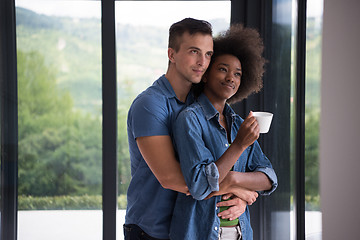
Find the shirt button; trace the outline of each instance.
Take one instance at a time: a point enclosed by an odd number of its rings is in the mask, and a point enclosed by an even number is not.
[[[215,226],[214,228],[217,232],[218,229],[219,228]]]
[[[226,147],[228,147],[230,145],[226,143],[225,146]]]

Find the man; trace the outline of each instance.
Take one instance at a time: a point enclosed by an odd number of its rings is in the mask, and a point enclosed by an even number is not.
[[[169,63],[167,72],[136,98],[130,108],[128,116],[128,137],[131,162],[131,172],[132,176],[127,195],[128,203],[124,227],[125,240],[130,239],[168,239],[170,224],[177,192],[188,193],[188,189],[175,154],[172,142],[173,124],[179,112],[193,102],[193,96],[189,93],[193,84],[199,83],[210,62],[213,51],[212,29],[209,22],[187,18],[172,25],[169,30],[169,44],[168,53]],[[238,198],[236,198],[219,204],[225,206],[234,206],[228,210],[220,213],[220,216],[227,218],[240,216],[243,210],[239,209],[245,204]],[[257,198],[257,192],[250,192],[248,199]]]
[[[168,239],[170,223],[177,192],[187,193],[188,192],[172,143],[172,125],[180,111],[189,104],[193,102],[192,96],[188,94],[193,83],[199,83],[210,62],[213,51],[212,29],[209,22],[187,18],[172,25],[169,30],[169,44],[168,53],[169,63],[167,73],[162,76],[150,87],[137,97],[130,108],[128,116],[128,136],[131,164],[132,179],[130,183],[127,196],[128,202],[124,228],[125,239]]]

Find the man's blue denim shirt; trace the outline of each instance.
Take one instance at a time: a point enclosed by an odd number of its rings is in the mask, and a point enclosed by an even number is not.
[[[136,138],[144,136],[151,136],[166,135],[173,136],[173,125],[180,111],[194,101],[192,95],[188,95],[186,103],[179,101],[168,79],[163,75],[134,100],[129,111],[127,120],[128,128],[128,137],[131,166],[131,179],[127,194],[127,207],[125,221],[126,224],[135,224],[142,228],[146,233],[155,238],[165,239],[169,239],[169,231],[173,208],[176,198],[176,192],[162,187],[143,158],[137,145]]]
[[[170,238],[173,240],[198,239],[217,240],[220,226],[220,220],[217,216],[219,209],[215,206],[221,200],[221,196],[213,197],[207,200],[204,200],[211,192],[219,190],[219,185],[218,181],[219,175],[218,170],[214,162],[222,156],[229,146],[226,130],[219,124],[219,112],[215,109],[206,96],[202,93],[195,103],[188,107],[180,113],[174,126],[174,138],[181,167],[184,177],[190,192],[192,196],[188,196],[178,192],[171,224],[170,231]],[[246,149],[235,164],[233,170],[240,172],[250,172],[259,171],[264,173],[268,176],[272,183],[272,190],[259,193],[263,195],[268,195],[276,189],[277,185],[277,178],[271,163],[263,153],[257,141]],[[231,143],[235,138],[241,124],[244,120],[232,110],[230,106],[226,104],[224,111],[228,125],[231,130]],[[247,206],[245,213],[239,217],[239,221],[242,233],[243,240],[248,240],[253,239],[253,234],[250,222],[249,210]]]

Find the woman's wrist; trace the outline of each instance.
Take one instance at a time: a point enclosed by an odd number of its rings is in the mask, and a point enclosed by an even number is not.
[[[235,141],[229,146],[236,149],[240,155],[244,152],[247,147],[248,146],[243,146],[245,145],[240,142],[236,141]]]

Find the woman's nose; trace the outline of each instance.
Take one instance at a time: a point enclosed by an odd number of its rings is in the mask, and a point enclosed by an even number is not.
[[[226,81],[230,82],[234,81],[232,74],[227,74],[226,77]]]

